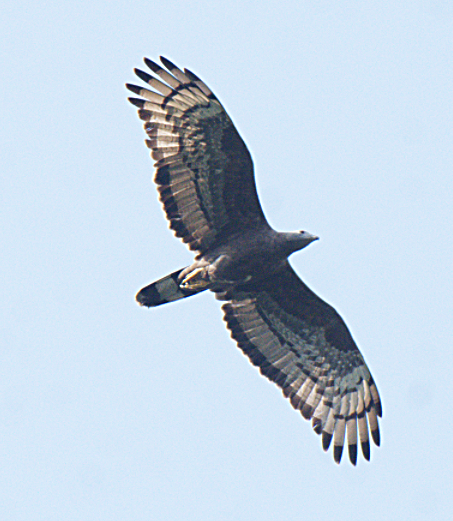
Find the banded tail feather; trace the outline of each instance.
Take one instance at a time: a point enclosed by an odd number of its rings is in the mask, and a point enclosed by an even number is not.
[[[180,287],[179,274],[187,268],[183,268],[174,272],[143,288],[137,293],[136,300],[140,305],[148,307],[154,307],[166,303],[175,301],[180,299],[185,298],[205,290],[206,288],[195,290],[184,289]]]

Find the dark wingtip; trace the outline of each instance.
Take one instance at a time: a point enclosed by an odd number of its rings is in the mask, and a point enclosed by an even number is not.
[[[141,109],[144,106],[145,102],[144,100],[136,98],[129,97],[128,100],[131,103],[137,107]]]
[[[157,72],[161,70],[162,68],[162,67],[148,58],[143,58],[144,63],[145,61],[146,66],[150,68],[153,72]]]
[[[333,452],[334,456],[334,460],[338,465],[341,461],[341,459],[343,451],[343,446],[341,445],[334,445],[334,450]]]
[[[186,68],[184,69],[184,73],[188,76],[191,81],[202,81],[197,75],[190,70]]]
[[[368,441],[368,440],[366,441],[361,443],[362,452],[364,457],[367,461],[370,461],[370,445]]]
[[[132,84],[126,83],[126,88],[135,94],[140,94],[141,88],[137,86]]]
[[[332,434],[327,433],[326,431],[322,431],[322,446],[324,451],[327,451],[330,445],[332,438]]]
[[[160,59],[163,65],[171,72],[172,69],[177,69],[177,68],[171,61],[166,58],[162,56],[160,56]]]
[[[375,429],[377,430],[371,431],[371,432],[373,440],[376,445],[376,446],[380,446],[380,433],[379,429]]]
[[[321,420],[317,418],[313,418],[312,423],[312,428],[313,428],[315,433],[319,435],[321,434],[322,430],[322,424]]]
[[[147,73],[141,70],[142,69],[135,68],[134,71],[137,76],[141,79],[147,83],[152,79],[152,76],[151,76]]]
[[[352,444],[348,446],[349,458],[351,463],[355,466],[357,462],[357,446],[356,444]]]
[[[152,112],[151,111],[140,108],[138,111],[139,118],[143,121],[145,121],[148,125],[152,116]]]
[[[377,416],[381,418],[383,413],[382,406],[383,405],[379,402],[377,403],[375,403],[375,408]]]
[[[301,411],[302,416],[307,420],[310,420],[312,416],[313,412],[313,407],[312,407],[306,403],[305,403],[302,408]]]

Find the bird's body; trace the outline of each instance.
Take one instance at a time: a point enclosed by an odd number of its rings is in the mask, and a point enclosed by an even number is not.
[[[318,238],[304,231],[284,233],[275,231],[268,226],[262,229],[250,231],[232,238],[227,242],[220,244],[198,256],[190,266],[178,271],[177,280],[178,285],[174,293],[167,294],[168,302],[177,300],[176,295],[180,298],[209,289],[219,294],[229,291],[242,289],[260,284],[267,279],[274,277],[278,272],[285,269],[287,257],[293,252],[303,248]],[[149,305],[147,298],[150,290],[148,285],[137,296],[138,302],[144,305]],[[159,298],[159,304],[166,303],[165,297]],[[182,288],[186,292],[179,292]]]
[[[245,233],[217,247],[212,251],[207,251],[200,260],[207,262],[214,267],[213,274],[214,279],[236,282],[240,282],[248,278],[256,281],[270,277],[277,271],[282,268],[288,256],[295,251],[301,249],[317,238],[305,232],[283,233],[270,229],[265,229]]]
[[[223,107],[211,91],[200,79],[187,69],[183,72],[166,59],[160,58],[167,70],[145,58],[145,63],[160,79],[136,69],[137,75],[159,93],[133,85],[126,86],[141,97],[129,99],[137,107],[149,138],[147,143],[156,162],[156,181],[165,212],[175,233],[196,252],[194,263],[143,288],[136,296],[140,304],[151,307],[184,298],[206,290],[214,291],[217,298],[226,302],[223,307],[226,323],[238,345],[264,375],[281,387],[284,394],[306,419],[312,419],[314,431],[322,435],[323,448],[327,450],[333,438],[335,461],[340,462],[346,435],[351,463],[356,464],[358,441],[365,459],[370,459],[369,430],[375,443],[379,445],[378,416],[382,415],[379,395],[367,366],[344,322],[334,309],[314,294],[296,275],[287,259],[292,253],[305,247],[318,238],[304,231],[285,233],[274,231],[266,221],[257,197],[251,156]]]

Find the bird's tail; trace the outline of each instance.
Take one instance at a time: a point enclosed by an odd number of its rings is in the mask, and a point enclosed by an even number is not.
[[[185,298],[205,290],[207,287],[203,287],[190,289],[182,288],[179,278],[180,273],[187,268],[183,268],[172,273],[143,288],[137,293],[136,298],[137,302],[142,306],[151,307],[157,306],[165,303],[174,301]]]

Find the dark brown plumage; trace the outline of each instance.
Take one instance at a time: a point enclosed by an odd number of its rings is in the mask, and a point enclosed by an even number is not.
[[[148,59],[144,62],[158,78],[140,70],[134,72],[155,91],[132,85],[126,86],[139,97],[129,99],[139,110],[139,117],[143,120],[156,170],[155,180],[171,229],[197,254],[194,263],[143,288],[136,296],[140,304],[150,307],[187,297],[207,289],[212,290],[218,299],[226,302],[223,306],[227,326],[241,349],[266,377],[277,384],[296,410],[312,421],[315,432],[322,435],[322,447],[327,451],[333,439],[333,454],[336,462],[340,462],[346,435],[351,463],[356,464],[359,442],[365,459],[370,460],[369,430],[376,445],[380,443],[378,420],[382,413],[378,392],[370,372],[347,327],[336,311],[312,292],[295,273],[286,259],[290,254],[305,247],[318,238],[306,232],[280,233],[272,229],[266,221],[257,196],[251,156],[228,115],[210,89],[194,74],[186,69],[182,71],[165,58],[161,58],[164,68]]]

